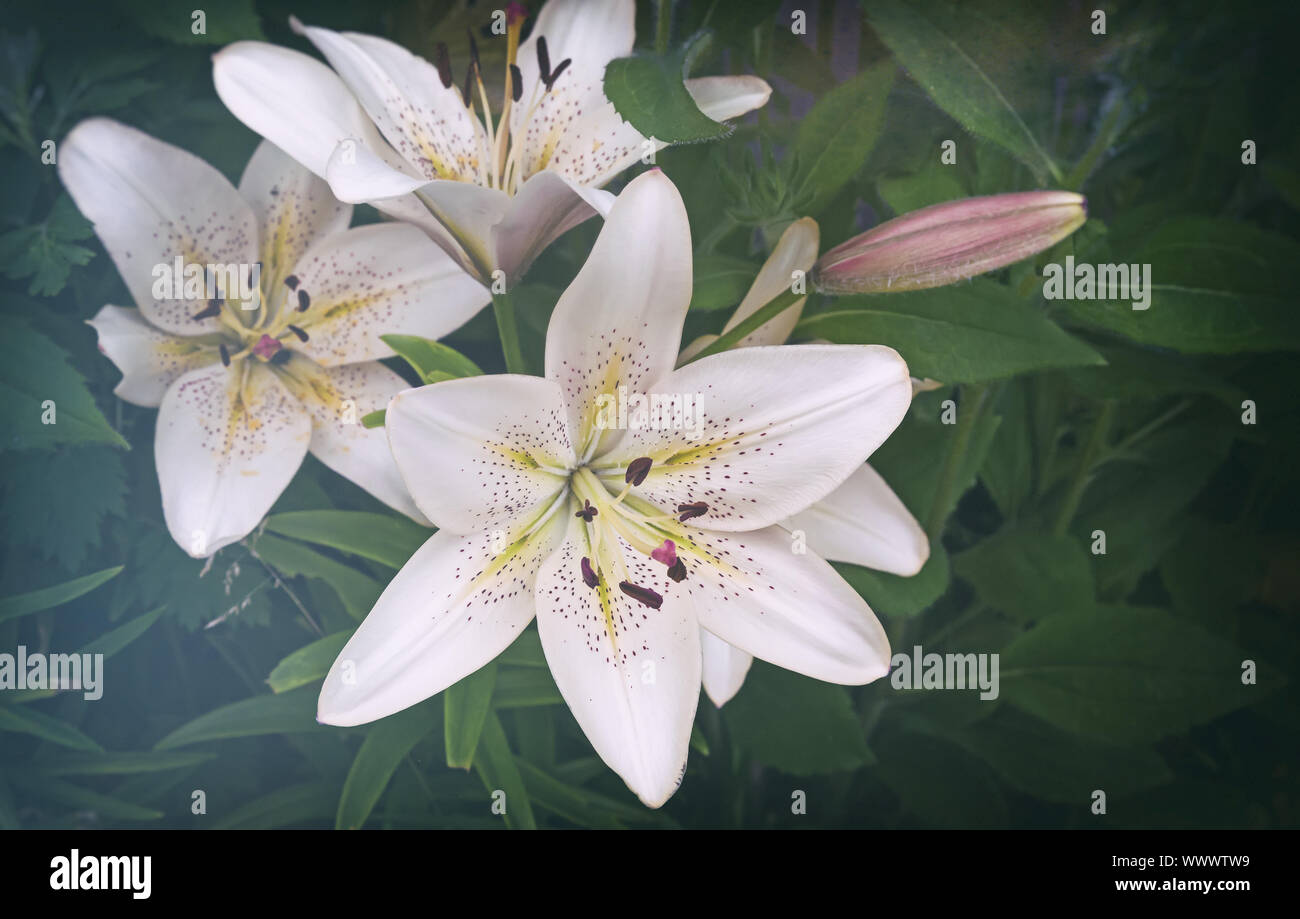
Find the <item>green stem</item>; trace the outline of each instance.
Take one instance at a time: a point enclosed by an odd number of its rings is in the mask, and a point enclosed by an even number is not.
[[[1116,409],[1115,400],[1106,400],[1096,420],[1069,487],[1066,497],[1054,526],[1054,533],[1061,536],[1065,533],[1077,510],[1084,492],[1091,478],[1091,472],[1099,455],[1103,452]]]
[[[656,54],[662,55],[667,51],[670,39],[673,0],[658,0],[657,7],[657,16],[655,46]]]
[[[1070,191],[1079,191],[1095,167],[1102,154],[1110,147],[1115,129],[1123,109],[1122,105],[1116,104],[1107,115],[1092,143],[1064,180],[1064,188]]]
[[[927,519],[926,532],[931,543],[940,538],[957,483],[973,433],[987,395],[987,384],[974,384],[963,387],[956,428]]]
[[[807,293],[797,293],[791,290],[786,290],[779,296],[760,308],[729,331],[725,332],[696,356],[695,360],[727,350],[782,312],[807,296]]]
[[[493,306],[507,371],[511,373],[526,373],[526,366],[521,349],[514,303],[509,294],[493,294]]]

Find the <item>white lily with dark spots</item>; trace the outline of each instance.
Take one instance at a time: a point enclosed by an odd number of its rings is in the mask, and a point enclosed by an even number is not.
[[[329,181],[340,200],[370,203],[391,216],[418,225],[485,284],[500,269],[511,286],[549,243],[578,223],[607,210],[613,197],[600,187],[662,143],[647,139],[621,118],[602,90],[607,62],[631,54],[635,39],[634,0],[551,0],[541,9],[528,40],[519,42],[526,15],[518,3],[506,8],[507,41],[505,91],[494,112],[482,81],[476,52],[468,60],[452,61],[442,47],[433,64],[382,38],[292,23],[324,56],[333,69],[302,53],[259,42],[238,42],[214,58],[214,82],[219,96],[236,117]],[[703,112],[718,122],[733,119],[766,103],[771,89],[761,78],[741,75],[690,79],[685,85]]]
[[[127,402],[159,409],[154,453],[167,526],[176,542],[194,557],[208,556],[252,531],[291,480],[307,452],[400,512],[427,524],[402,483],[382,431],[365,429],[359,419],[408,385],[378,360],[394,354],[378,336],[398,332],[434,338],[454,330],[487,303],[490,295],[415,228],[393,223],[348,229],[352,208],[334,199],[327,185],[265,141],[246,165],[238,190],[214,167],[184,151],[109,119],[92,119],[74,129],[60,148],[59,169],[64,185],[97,232],[136,303],[135,309],[106,304],[91,321],[102,349],[124,375],[114,392]],[[157,270],[172,267],[178,258],[188,273],[192,266],[237,266],[260,284],[220,288],[223,297],[156,299]]]
[[[701,683],[701,628],[749,654],[821,680],[863,684],[886,674],[890,656],[886,633],[861,597],[822,558],[799,549],[781,524],[841,486],[902,420],[912,397],[906,364],[886,347],[821,345],[743,348],[674,368],[692,288],[690,231],[681,197],[657,169],[637,178],[617,197],[584,267],[558,301],[547,332],[545,376],[499,375],[448,381],[398,394],[388,406],[387,427],[396,462],[419,508],[441,528],[398,573],[332,667],[322,689],[317,717],[329,724],[353,725],[388,716],[448,687],[493,659],[536,617],[542,646],[558,688],[597,752],[649,807],[663,804],[681,781]],[[633,394],[699,397],[699,425],[663,424],[619,430],[602,423],[602,407],[623,387]]]

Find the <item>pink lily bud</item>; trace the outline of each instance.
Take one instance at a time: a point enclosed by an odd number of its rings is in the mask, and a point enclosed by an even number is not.
[[[1069,235],[1087,220],[1085,197],[1062,191],[1036,191],[959,199],[926,207],[894,218],[824,253],[812,269],[812,281],[820,292],[833,295],[915,290],[946,285],[1006,266],[1044,250]]]

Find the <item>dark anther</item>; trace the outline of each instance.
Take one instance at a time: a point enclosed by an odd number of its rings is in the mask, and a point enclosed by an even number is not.
[[[641,457],[632,461],[628,466],[625,475],[625,482],[634,486],[638,486],[642,484],[646,478],[653,464],[652,458],[646,457]]]
[[[296,275],[291,275],[285,278],[284,282],[291,292],[295,290],[300,282]]]
[[[571,59],[565,58],[549,76],[549,78],[546,82],[547,89],[550,90],[559,77],[567,68],[571,64]]]
[[[436,47],[435,58],[437,68],[440,80],[444,88],[450,88],[454,81],[451,66],[449,52],[445,43],[439,42]]]
[[[693,518],[704,515],[708,510],[708,504],[698,501],[687,504],[679,504],[677,510],[679,514],[678,518],[680,522],[685,522]]]
[[[509,68],[511,83],[512,100],[517,103],[522,98],[522,73],[516,64],[510,64]]]
[[[549,54],[546,41],[544,36],[539,36],[536,45],[539,74],[540,79],[549,86],[550,63]]]
[[[193,320],[201,320],[218,316],[221,309],[220,300],[209,300],[209,305],[193,316]]]
[[[224,366],[229,367],[231,363],[229,352],[225,344],[219,344],[219,351],[222,362]]]
[[[668,568],[667,574],[672,580],[679,583],[687,578],[687,570],[683,561],[679,558],[673,565]]]
[[[471,107],[471,93],[476,65],[472,61],[470,65],[467,69],[466,77],[463,89],[463,101],[467,108]]]
[[[288,325],[287,328],[303,342],[307,342],[309,338],[308,334],[302,329],[293,325]]]
[[[274,353],[269,359],[269,363],[277,365],[281,365],[288,362],[291,356],[291,351],[283,348]]]
[[[585,584],[589,587],[593,589],[598,586],[599,578],[592,568],[588,557],[582,557],[580,564],[581,572]]]
[[[619,585],[621,591],[646,606],[657,610],[661,607],[663,600],[661,595],[652,590],[623,580]]]
[[[584,507],[575,514],[575,517],[580,518],[589,523],[598,513],[597,509],[592,506],[589,500],[584,499]]]
[[[471,30],[467,30],[467,36],[469,44],[471,62],[473,66],[477,67],[481,70],[477,46]]]
[[[297,290],[298,307],[297,308],[299,312],[306,311],[310,306],[310,298],[308,294],[305,290]]]

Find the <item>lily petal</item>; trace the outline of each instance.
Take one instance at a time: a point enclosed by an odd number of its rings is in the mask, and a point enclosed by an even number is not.
[[[509,530],[547,514],[567,482],[566,473],[574,458],[565,430],[563,408],[558,387],[550,381],[522,375],[499,375],[451,380],[399,393],[390,402],[386,418],[389,440],[396,463],[418,507],[441,528],[465,534],[494,529]]]
[[[175,336],[162,332],[144,320],[139,310],[106,305],[88,322],[97,332],[99,349],[110,358],[124,376],[113,392],[121,399],[145,407],[157,407],[171,383],[188,371],[219,361],[216,344],[206,344],[200,339]]]
[[[290,395],[268,368],[244,361],[228,369],[220,364],[187,372],[173,383],[162,400],[157,421],[155,456],[165,520],[175,541],[193,557],[205,557],[247,535],[256,526],[293,477],[305,455],[311,435],[311,420],[305,408]]]
[[[911,386],[904,360],[892,349],[882,346],[788,345],[739,349],[703,358],[680,369],[651,388],[650,398],[695,398],[697,420],[675,428],[661,420],[656,426],[629,430],[626,438],[602,458],[605,464],[622,466],[641,456],[655,461],[638,493],[660,507],[671,509],[702,501],[708,509],[691,524],[711,530],[741,531],[770,526],[824,498],[849,477],[901,422],[911,401]]]
[[[496,657],[523,631],[534,615],[533,587],[539,567],[561,541],[565,529],[558,514],[536,532],[500,548],[492,534],[459,535],[443,530],[433,535],[396,575],[344,649],[324,680],[318,704],[318,720],[328,724],[349,726],[366,723],[400,711],[450,686]]]
[[[558,172],[544,171],[529,178],[510,201],[503,220],[492,228],[496,266],[505,272],[507,285],[511,285],[524,275],[535,259],[549,244],[570,229],[597,214],[607,215],[616,197],[608,192],[579,185]]]
[[[543,565],[537,581],[538,628],[546,658],[563,698],[598,754],[648,807],[660,807],[675,790],[684,772],[701,679],[700,631],[684,591],[667,576],[664,568],[621,542],[619,548],[631,582],[653,590],[664,598],[658,610],[643,605],[604,579],[595,589],[587,586],[580,572],[581,559],[592,554],[584,526],[569,513],[570,527],[565,543]]]
[[[781,523],[787,530],[804,530],[808,545],[824,558],[851,563],[902,576],[916,575],[930,555],[929,541],[920,525],[880,475],[865,463],[827,497]]]
[[[309,339],[294,347],[326,367],[390,357],[395,353],[381,340],[380,334],[408,334],[437,339],[462,326],[491,299],[486,289],[471,278],[419,229],[401,224],[386,223],[360,227],[331,236],[310,250],[293,270],[298,282],[296,290],[308,292],[310,306],[294,324],[308,332]]]
[[[215,318],[194,319],[204,302],[187,299],[155,299],[153,292],[156,265],[171,270],[175,257],[182,257],[185,265],[250,265],[257,260],[258,238],[254,213],[220,172],[194,155],[113,120],[97,117],[80,123],[62,143],[58,167],[61,179],[83,214],[90,220],[146,320],[164,331],[187,336],[215,333],[220,326]]]
[[[733,646],[705,630],[701,630],[702,668],[702,682],[706,693],[715,706],[720,708],[739,691],[752,665],[753,656]]]
[[[716,121],[727,121],[764,106],[770,98],[772,88],[761,78],[748,75],[712,76],[685,80],[685,86],[702,112]]]
[[[772,664],[825,681],[853,685],[868,683],[888,673],[890,658],[888,637],[867,604],[826,561],[811,552],[794,553],[792,536],[781,527],[771,527],[738,534],[698,533],[689,549],[687,586],[695,605],[700,625],[720,639]],[[701,552],[707,556],[707,561],[697,561]],[[678,542],[679,558],[684,550]]]
[[[783,233],[736,311],[724,327],[724,332],[729,331],[760,308],[792,287],[795,270],[807,274],[818,256],[820,234],[818,224],[811,218],[806,217],[792,223]],[[735,347],[783,344],[792,332],[800,317],[807,298],[802,298],[741,340]]]
[[[568,415],[571,441],[581,452],[594,433],[596,402],[599,395],[614,394],[620,384],[635,392],[643,392],[672,370],[692,289],[690,229],[682,199],[675,186],[657,169],[635,178],[618,196],[582,269],[558,301],[550,320],[546,344],[546,376],[562,386]]]

